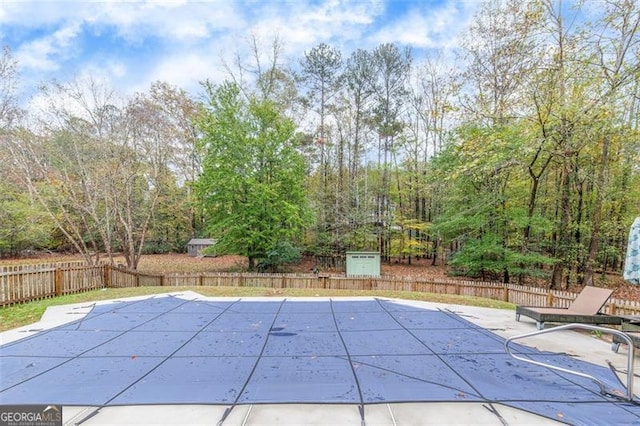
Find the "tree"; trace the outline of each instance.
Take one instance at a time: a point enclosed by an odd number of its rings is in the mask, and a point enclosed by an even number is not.
[[[602,73],[599,77],[601,81],[603,110],[597,111],[603,116],[614,115],[616,107],[616,94],[632,83],[637,82],[640,71],[640,58],[637,54],[640,48],[640,8],[636,2],[630,1],[617,2],[609,1],[605,3],[606,11],[602,26],[604,30],[596,38],[596,48],[599,61],[598,67]],[[616,142],[621,139],[617,133],[605,127],[604,131],[596,131],[594,136],[602,141],[599,159],[600,163],[597,170],[594,184],[595,198],[593,210],[593,223],[588,248],[588,253],[584,260],[583,268],[584,274],[583,280],[586,285],[594,285],[594,268],[597,258],[603,218],[603,214],[609,171],[612,167],[610,163]],[[623,108],[628,108],[623,103]],[[596,129],[600,127],[593,125]]]
[[[374,66],[376,71],[375,80],[372,85],[375,99],[373,111],[372,123],[378,133],[378,167],[382,169],[382,174],[376,200],[375,218],[379,234],[379,248],[383,259],[389,260],[389,249],[388,245],[390,227],[393,219],[393,208],[390,193],[391,182],[389,172],[391,162],[396,163],[397,148],[395,145],[397,136],[401,133],[405,125],[402,114],[407,92],[406,86],[410,74],[412,58],[409,49],[400,49],[397,45],[387,43],[379,45],[373,52],[372,57]]]
[[[11,127],[23,113],[18,106],[15,93],[18,80],[17,69],[17,63],[13,58],[9,49],[5,47],[0,58],[0,135],[4,136]]]
[[[556,177],[556,226],[553,233],[553,255],[559,260],[554,266],[551,283],[553,288],[564,288],[571,282],[590,285],[594,283],[594,271],[600,252],[604,226],[603,212],[614,200],[609,197],[609,171],[614,169],[614,158],[629,138],[624,135],[630,131],[622,122],[628,108],[628,90],[635,85],[640,67],[637,55],[639,14],[636,2],[617,0],[600,3],[606,7],[598,9],[601,15],[594,20],[576,28],[566,25],[568,13],[558,1],[544,0],[547,43],[542,65],[536,72],[531,85],[533,90],[530,96],[535,100],[539,126],[538,138],[545,146],[544,155],[551,155],[549,169]]]
[[[117,167],[118,160],[110,162],[111,150],[106,148],[105,139],[118,125],[111,92],[93,80],[88,82],[75,82],[67,84],[52,84],[43,87],[41,93],[46,105],[37,118],[39,126],[32,130],[26,128],[16,132],[8,145],[9,153],[17,175],[34,199],[47,213],[59,231],[84,259],[89,265],[97,262],[102,252],[112,259],[114,250],[113,226],[115,215],[108,189],[117,173],[113,168]]]
[[[151,85],[149,93],[138,93],[130,103],[128,111],[138,129],[136,138],[152,151],[146,150],[145,157],[157,170],[159,189],[157,207],[151,220],[147,247],[143,250],[153,252],[183,252],[189,239],[198,236],[202,227],[202,218],[198,211],[193,193],[193,185],[200,172],[200,160],[196,151],[197,132],[193,122],[199,110],[199,104],[190,98],[186,92],[163,82],[157,82]]]
[[[33,203],[28,191],[19,184],[19,180],[15,173],[14,163],[10,155],[10,145],[14,139],[19,120],[25,112],[19,108],[16,96],[16,87],[18,82],[17,63],[13,58],[9,49],[5,48],[0,56],[0,166],[0,221],[0,255],[15,255],[24,249],[48,247],[52,242],[51,233],[53,226],[51,222],[37,204]]]
[[[65,84],[54,84],[44,87],[43,98],[49,103],[39,118],[40,127],[33,131],[25,129],[16,134],[9,146],[10,155],[18,176],[34,198],[46,211],[57,228],[89,264],[96,263],[104,252],[113,264],[116,251],[122,252],[129,268],[136,269],[142,253],[150,223],[154,213],[162,186],[160,179],[166,169],[164,124],[152,119],[146,120],[154,115],[139,104],[123,104],[107,86],[92,79],[75,81]]]
[[[449,181],[449,188],[442,201],[444,212],[437,218],[435,227],[448,242],[455,241],[458,245],[454,251],[451,262],[459,273],[510,282],[510,275],[539,276],[539,265],[552,263],[550,259],[542,253],[531,248],[526,252],[521,252],[517,238],[510,238],[514,230],[527,220],[522,188],[524,172],[519,166],[521,162],[520,156],[527,141],[516,128],[505,126],[501,128],[480,126],[460,129],[458,144],[450,146],[435,159],[433,178]],[[541,219],[535,223],[540,228],[547,227]]]
[[[41,208],[30,199],[28,192],[18,192],[14,186],[7,182],[0,182],[0,227],[0,256],[9,255],[18,255],[22,250],[46,248],[52,243],[52,233],[53,225],[51,220]]]
[[[406,196],[406,202],[402,202],[404,215],[423,225],[414,230],[416,239],[422,245],[427,244],[424,240],[429,238],[426,225],[441,208],[438,201],[442,198],[438,193],[438,185],[427,185],[426,178],[431,159],[442,150],[454,123],[454,108],[452,103],[457,87],[453,80],[453,70],[444,67],[440,61],[428,58],[421,67],[416,68],[412,82],[409,106],[407,110],[407,127],[402,141],[403,155],[403,192],[398,191],[398,196]],[[431,249],[422,251],[432,255],[434,264],[437,260],[435,255],[438,249],[438,239],[431,239]],[[412,262],[409,256],[407,261]]]
[[[236,52],[234,69],[227,63],[223,64],[229,77],[247,99],[252,96],[263,101],[270,100],[279,111],[294,113],[297,90],[292,73],[285,66],[282,62],[283,50],[280,40],[276,37],[266,46],[259,37],[252,33],[248,41],[249,52],[245,53]],[[246,56],[250,60],[245,60]]]
[[[585,15],[581,9],[587,2],[576,3],[576,8],[565,8],[561,1],[513,2],[490,0],[481,7],[466,46],[470,64],[464,75],[463,105],[470,113],[452,148],[431,164],[432,184],[438,183],[447,189],[440,201],[447,211],[437,217],[433,229],[451,242],[454,263],[468,271],[507,266],[510,277],[517,272],[519,281],[536,269],[544,271],[551,265],[550,287],[562,290],[571,284],[593,284],[595,269],[618,263],[621,244],[620,229],[628,228],[629,216],[634,214],[633,195],[638,176],[631,165],[637,162],[637,132],[632,123],[637,123],[638,63],[638,24],[640,20],[636,2],[621,0],[601,2],[607,7],[598,9],[599,15]],[[574,19],[596,17],[590,21]]]
[[[307,97],[310,108],[319,117],[319,124],[313,132],[313,138],[320,153],[320,159],[317,171],[320,175],[317,205],[317,224],[319,232],[331,232],[328,250],[340,252],[343,247],[341,241],[344,231],[341,226],[345,209],[342,196],[344,189],[344,139],[339,137],[336,145],[327,119],[329,111],[333,109],[331,101],[338,92],[340,86],[342,61],[341,53],[336,49],[322,42],[305,54],[304,60],[300,61],[301,69],[301,79],[308,89]],[[330,175],[330,151],[334,146],[336,150],[336,156],[335,172]]]
[[[373,221],[371,215],[374,209],[374,198],[371,194],[368,177],[369,172],[368,168],[363,166],[366,159],[371,130],[369,119],[374,91],[373,83],[375,79],[375,71],[372,54],[366,50],[358,49],[352,53],[346,62],[343,77],[344,89],[339,100],[339,104],[335,114],[337,130],[340,138],[348,142],[347,155],[348,161],[348,181],[347,194],[343,195],[348,206],[345,220],[348,224],[348,230],[343,237],[350,248],[360,250],[365,249],[374,250],[379,246],[374,237]]]
[[[204,84],[207,96],[207,105],[196,123],[203,135],[199,145],[203,160],[203,170],[196,186],[204,212],[209,235],[216,240],[215,251],[220,254],[239,254],[247,257],[251,271],[263,260],[272,262],[274,257],[271,253],[280,251],[288,243],[297,243],[309,221],[304,185],[305,163],[297,148],[294,123],[282,115],[272,101],[255,97],[243,98],[237,84],[226,82],[216,87],[209,83]]]
[[[491,125],[504,123],[517,116],[522,99],[519,95],[538,59],[537,54],[536,34],[539,30],[541,7],[538,1],[489,0],[482,4],[469,30],[464,43],[465,54],[468,64],[462,76],[464,81],[473,88],[463,96],[464,106],[474,120]]]

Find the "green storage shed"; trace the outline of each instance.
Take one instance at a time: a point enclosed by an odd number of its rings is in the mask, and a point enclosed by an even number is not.
[[[354,251],[346,253],[346,276],[371,276],[380,277],[380,252],[358,252]]]

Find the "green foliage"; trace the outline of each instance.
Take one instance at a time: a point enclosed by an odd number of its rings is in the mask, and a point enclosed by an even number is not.
[[[480,239],[467,240],[460,251],[453,254],[450,263],[454,268],[455,273],[469,276],[496,279],[504,272],[505,264],[504,262],[506,253],[499,240],[495,235],[487,235]]]
[[[261,270],[271,272],[277,272],[280,266],[301,261],[302,255],[301,248],[293,246],[290,242],[282,241],[275,244],[272,249],[267,252],[265,257],[258,260],[258,269]]]
[[[239,254],[249,258],[250,268],[254,267],[257,259],[265,259],[284,242],[295,242],[301,238],[303,229],[309,222],[309,215],[304,184],[306,165],[298,151],[294,135],[295,127],[292,121],[281,114],[271,102],[265,100],[245,99],[241,97],[238,87],[229,82],[218,87],[206,86],[209,98],[207,107],[197,123],[203,136],[199,146],[203,159],[203,170],[196,187],[206,219],[208,235],[216,240],[215,251],[219,254]]]
[[[432,232],[444,239],[445,243],[455,243],[458,248],[451,258],[454,273],[494,280],[509,280],[512,276],[525,277],[545,277],[545,266],[555,263],[552,257],[545,253],[540,241],[547,237],[553,228],[553,223],[537,212],[530,214],[525,207],[528,200],[526,180],[522,168],[525,142],[521,137],[518,126],[498,126],[491,128],[468,127],[461,129],[459,143],[443,151],[433,163],[432,178],[446,181],[448,190],[443,197],[444,207],[442,213],[435,218]],[[525,229],[529,229],[528,238],[524,239]]]
[[[403,220],[399,220],[397,225],[398,229],[393,234],[391,238],[391,248],[390,250],[391,256],[397,257],[414,256],[422,256],[427,254],[429,250],[429,244],[425,241],[423,237],[430,228],[430,224],[413,219],[407,219]]]
[[[0,182],[0,256],[7,255],[16,255],[27,249],[38,249],[49,248],[53,242],[52,235],[53,225],[47,214],[31,201],[27,193],[19,191],[7,183]]]
[[[150,253],[178,253],[185,252],[187,241],[194,236],[190,217],[191,207],[188,202],[187,187],[178,187],[175,181],[175,177],[167,170],[162,179],[163,184],[158,198],[157,205],[152,218],[144,250],[145,254]]]
[[[539,278],[546,276],[540,266],[553,264],[554,260],[549,257],[534,252],[522,253],[505,246],[502,240],[495,234],[487,234],[479,238],[465,241],[460,250],[452,255],[450,262],[454,274],[476,277],[493,280],[502,280],[505,273],[518,274]]]

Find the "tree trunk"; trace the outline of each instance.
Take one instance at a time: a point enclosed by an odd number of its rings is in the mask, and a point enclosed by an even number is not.
[[[556,243],[556,252],[555,257],[560,260],[554,265],[551,283],[551,289],[560,290],[566,290],[565,274],[567,250],[566,245],[569,240],[568,236],[568,232],[570,221],[570,167],[565,165],[562,178],[560,209],[560,221]]]
[[[596,261],[598,249],[598,242],[600,235],[601,221],[602,217],[603,189],[605,185],[606,175],[606,170],[608,162],[610,143],[609,138],[605,137],[603,141],[602,156],[597,178],[594,188],[596,192],[596,199],[594,207],[592,222],[592,231],[590,240],[588,253],[585,264],[584,281],[584,285],[594,285],[594,266]]]

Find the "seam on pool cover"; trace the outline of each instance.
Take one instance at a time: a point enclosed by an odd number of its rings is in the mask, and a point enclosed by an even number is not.
[[[262,346],[261,350],[256,359],[256,360],[243,385],[238,392],[234,401],[231,406],[226,409],[217,424],[219,425],[222,424],[234,408],[234,407],[238,405],[238,401],[244,392],[253,375],[254,374],[259,363],[265,350],[267,344],[269,340],[270,333],[267,333],[266,337]],[[286,298],[281,301],[280,305],[277,310],[269,327],[268,330],[272,330],[274,326],[279,314],[282,307],[287,299]]]
[[[66,361],[63,362],[32,376],[27,378],[4,389],[0,390],[0,394],[1,393],[27,382],[48,372],[79,358],[86,353],[91,351],[114,340],[127,333],[165,314],[166,313],[178,308],[184,304],[190,302],[187,300],[166,312],[161,313],[133,327],[128,330],[123,331],[109,339],[82,352],[78,353],[71,357],[66,357]],[[107,405],[109,401],[108,401],[103,404]],[[95,317],[102,315],[101,313]]]
[[[377,297],[376,300],[384,311],[392,317],[398,324],[402,328],[429,350],[445,365],[457,376],[480,396],[491,408],[495,412],[497,412],[491,401],[486,398],[473,384],[455,370],[450,364],[445,361],[441,355],[437,353],[420,339],[410,330],[405,326],[383,305]],[[458,321],[463,322],[459,316],[445,310],[438,309],[439,311],[444,313],[451,318],[453,318]],[[503,420],[499,417],[501,421]]]
[[[361,417],[361,421],[364,425],[365,418],[364,417],[364,410],[363,397],[361,387],[358,376],[355,370],[350,352],[349,351],[337,321],[333,304],[333,299],[330,299],[329,304],[330,302],[331,312],[333,318],[337,333],[344,348],[350,368],[352,372],[357,389],[360,402],[359,405],[359,412]]]
[[[167,361],[172,358],[172,356],[190,342],[204,330],[208,326],[212,323],[218,318],[232,306],[237,303],[242,299],[238,299],[223,310],[216,316],[203,326],[199,331],[195,333],[181,345],[177,348],[170,354],[164,357],[164,359],[146,373],[130,384],[104,403],[104,405],[108,405],[112,401],[122,394],[145,378],[150,374],[156,370]],[[184,303],[162,314],[163,315],[181,307]],[[186,303],[190,301],[186,301]]]
[[[202,328],[183,344],[146,373],[124,388],[119,392],[94,410],[78,421],[76,424],[81,424],[98,414],[101,409],[109,405],[109,403],[138,383],[162,365],[187,344],[190,342],[208,326],[212,323],[231,307],[233,304],[237,303],[242,299],[238,299],[223,310],[219,314],[206,324]],[[150,321],[175,310],[187,303],[191,302],[193,300],[186,300],[184,302],[167,311],[160,314],[149,320],[134,327],[129,330],[130,331]]]

